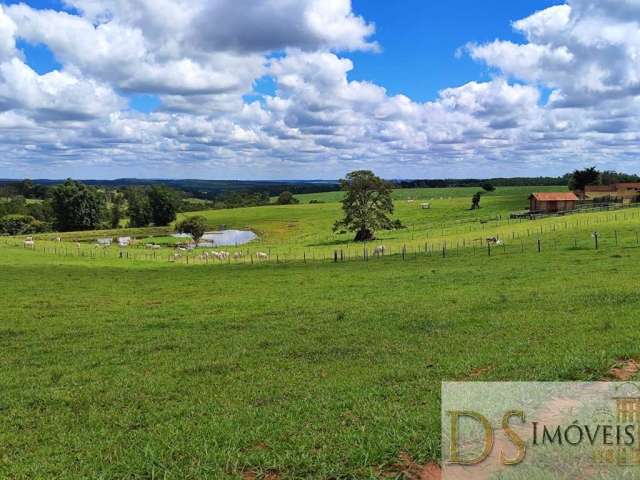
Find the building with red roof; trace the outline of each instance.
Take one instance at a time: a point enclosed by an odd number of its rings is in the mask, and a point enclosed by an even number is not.
[[[573,192],[542,192],[538,193],[534,193],[529,197],[530,203],[530,211],[534,213],[554,213],[575,210],[578,198]]]

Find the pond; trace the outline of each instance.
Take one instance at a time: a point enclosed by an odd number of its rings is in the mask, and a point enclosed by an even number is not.
[[[234,246],[246,244],[258,238],[256,234],[252,231],[230,230],[222,230],[224,231],[208,232],[201,238],[200,245],[213,247],[220,246]]]
[[[258,238],[256,234],[252,231],[230,230],[221,230],[223,231],[209,232],[205,233],[199,243],[199,247],[202,247],[236,246],[248,243]],[[185,238],[185,234],[175,234],[174,238]]]

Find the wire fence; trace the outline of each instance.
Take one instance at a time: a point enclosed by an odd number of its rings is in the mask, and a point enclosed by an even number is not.
[[[514,231],[509,234],[498,234],[490,238],[477,238],[471,241],[465,239],[453,241],[444,240],[435,242],[426,241],[421,244],[405,244],[389,247],[374,242],[345,247],[337,247],[330,251],[319,252],[308,250],[292,254],[260,252],[243,251],[216,257],[206,252],[160,252],[129,249],[85,247],[81,245],[57,244],[36,242],[30,244],[16,237],[0,237],[0,246],[16,249],[23,249],[46,255],[92,259],[109,258],[124,261],[164,262],[187,265],[208,265],[297,264],[365,262],[387,259],[406,261],[421,257],[435,257],[444,258],[511,255],[530,253],[543,254],[550,251],[589,250],[606,251],[640,247],[640,224],[638,230],[622,229],[605,232],[571,230],[568,222],[564,229],[555,224],[546,229],[529,228],[523,231]]]

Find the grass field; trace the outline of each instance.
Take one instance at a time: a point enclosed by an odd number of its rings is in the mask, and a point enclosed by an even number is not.
[[[390,251],[398,251],[406,245],[408,249],[420,249],[426,243],[438,244],[447,239],[469,242],[486,235],[484,231],[498,232],[500,228],[509,234],[513,229],[514,222],[508,220],[510,212],[526,209],[528,202],[527,197],[532,191],[557,190],[559,187],[511,187],[484,194],[480,210],[473,211],[469,210],[472,195],[479,189],[475,188],[415,189],[395,191],[395,218],[400,219],[406,228],[393,231],[376,231],[377,244],[384,244]],[[277,255],[281,258],[324,257],[331,256],[336,249],[360,250],[360,245],[353,243],[353,233],[334,233],[332,228],[335,221],[341,217],[340,192],[299,195],[300,205],[270,206],[191,212],[180,215],[178,220],[188,216],[199,215],[204,216],[212,229],[247,229],[257,233],[260,240],[237,248],[249,253],[260,251],[268,252],[273,258]],[[119,230],[98,232],[86,232],[63,234],[62,238],[71,241],[90,242],[101,236],[131,235],[142,239],[141,244],[158,241],[144,236],[161,237],[172,231],[168,228]],[[431,209],[425,211],[419,207],[422,202],[431,203]],[[320,204],[308,204],[312,199],[324,202]],[[52,238],[56,235],[44,235],[40,238]]]
[[[439,394],[442,380],[590,380],[603,378],[613,364],[622,359],[640,357],[638,273],[640,221],[635,210],[587,214],[532,222],[456,224],[466,216],[467,193],[452,192],[450,200],[433,200],[434,209],[425,213],[408,204],[397,207],[400,218],[427,214],[443,225],[450,250],[444,259],[439,251],[363,261],[211,266],[116,258],[62,255],[40,250],[30,251],[0,241],[0,346],[3,367],[0,373],[0,478],[200,479],[281,478],[379,478],[391,472],[403,452],[422,464],[440,459]],[[210,221],[259,229],[298,248],[323,241],[322,221],[331,224],[337,204],[324,204],[208,212]],[[452,249],[457,240],[487,235],[488,224],[514,234],[490,256],[484,247]],[[495,215],[522,207],[520,192],[484,197],[482,214]],[[427,199],[431,192],[401,193]],[[599,251],[590,234],[600,232]],[[287,222],[297,225],[283,231],[277,226]]]

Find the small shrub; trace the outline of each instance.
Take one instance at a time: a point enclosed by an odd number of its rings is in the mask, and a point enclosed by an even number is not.
[[[277,204],[282,205],[289,205],[298,204],[299,200],[298,199],[294,197],[292,193],[288,191],[283,191],[285,192],[280,193],[279,198],[278,196]]]

